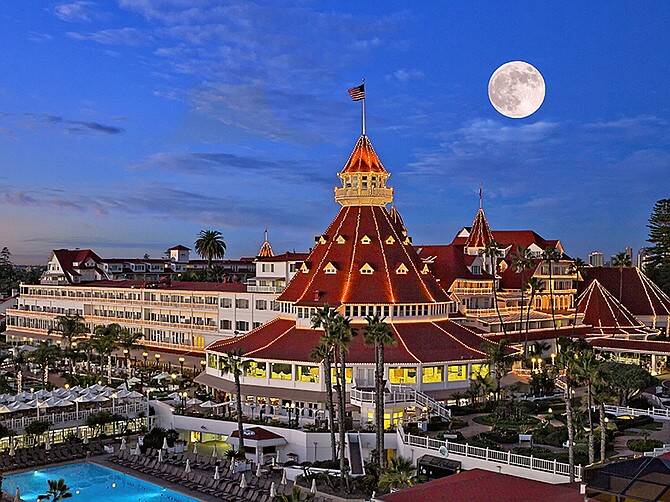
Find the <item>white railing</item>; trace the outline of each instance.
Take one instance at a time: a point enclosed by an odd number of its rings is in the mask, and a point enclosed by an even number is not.
[[[391,385],[389,391],[385,392],[384,401],[384,405],[393,404],[406,404],[410,403],[431,409],[434,413],[447,420],[451,420],[451,410],[445,405],[437,401],[425,394],[411,387],[402,385]],[[364,391],[357,389],[351,389],[350,398],[353,403],[374,403],[375,395],[374,391]]]
[[[670,444],[664,444],[663,446],[658,448],[654,448],[651,452],[646,452],[645,451],[644,456],[650,457],[654,457],[662,455],[666,453],[670,453]]]
[[[286,288],[283,286],[269,286],[251,285],[247,285],[247,291],[251,293],[281,293]]]
[[[670,420],[670,408],[655,408],[643,409],[610,405],[605,405],[605,412],[620,416],[624,415],[637,416],[649,416],[656,419],[663,420]]]
[[[0,421],[1,424],[14,431],[19,431],[25,429],[25,427],[36,420],[48,421],[54,426],[58,424],[80,422],[85,423],[89,415],[103,411],[107,411],[115,414],[119,414],[131,418],[141,413],[148,415],[149,409],[145,400],[140,402],[117,406],[75,411],[54,413],[44,412],[40,412],[39,418],[35,415],[7,419]]]
[[[524,468],[568,477],[570,473],[570,465],[554,460],[548,460],[525,455],[515,454],[510,451],[505,451],[479,447],[421,436],[405,433],[400,424],[397,429],[404,444],[437,451],[442,447],[446,447],[449,454],[457,455]],[[581,480],[582,466],[574,466],[574,475],[576,480]]]

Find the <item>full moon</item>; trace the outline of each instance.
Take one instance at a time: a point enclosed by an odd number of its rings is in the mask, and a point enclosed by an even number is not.
[[[543,103],[545,95],[545,82],[540,72],[529,63],[521,61],[511,61],[500,66],[491,76],[488,86],[488,95],[491,103],[496,110],[503,115],[510,118],[525,118],[536,112]]]

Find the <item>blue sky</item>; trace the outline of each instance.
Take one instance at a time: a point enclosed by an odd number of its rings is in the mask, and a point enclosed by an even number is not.
[[[642,9],[629,2],[354,2],[232,3],[206,0],[83,0],[56,2],[6,2],[0,15],[0,244],[9,245],[20,262],[40,262],[53,247],[93,247],[106,257],[156,255],[175,243],[191,244],[200,228],[218,228],[225,234],[230,257],[255,253],[267,225],[275,251],[307,248],[336,212],[331,190],[359,132],[359,105],[348,100],[346,89],[366,77],[368,96],[368,133],[392,177],[398,206],[415,242],[445,243],[475,215],[479,183],[485,186],[487,216],[495,229],[534,229],[547,238],[560,238],[571,254],[582,255],[595,248],[612,254],[627,245],[639,247],[646,237],[646,222],[654,201],[670,194],[670,56],[670,3],[647,1]],[[529,118],[514,121],[498,114],[486,99],[488,78],[501,63],[520,58],[540,69],[548,86],[543,108]]]

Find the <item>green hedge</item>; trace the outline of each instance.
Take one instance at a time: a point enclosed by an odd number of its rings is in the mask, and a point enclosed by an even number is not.
[[[635,452],[646,452],[651,451],[655,448],[661,448],[664,444],[662,441],[654,439],[646,439],[632,439],[628,441],[627,445],[629,449]]]

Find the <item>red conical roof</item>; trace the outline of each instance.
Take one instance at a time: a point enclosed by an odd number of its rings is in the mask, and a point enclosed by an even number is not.
[[[257,254],[257,257],[266,258],[273,257],[274,255],[271,244],[268,239],[268,233],[266,229],[264,235],[264,240]]]
[[[304,264],[305,269],[297,273],[279,299],[304,305],[321,305],[326,304],[336,307],[342,304],[378,304],[446,302],[450,299],[431,273],[422,273],[423,264],[411,243],[403,233],[404,228],[398,222],[393,222],[387,210],[380,206],[348,206],[341,209],[324,234],[317,238],[317,243]]]
[[[375,151],[367,135],[362,135],[357,141],[351,154],[347,162],[341,172],[341,174],[362,173],[387,173],[387,172]]]
[[[488,223],[485,216],[483,208],[480,207],[477,212],[475,217],[468,237],[465,244],[465,248],[485,248],[493,239],[492,234]]]
[[[584,323],[592,326],[599,332],[605,334],[621,334],[623,333],[632,334],[639,330],[645,330],[644,325],[623,305],[597,280],[593,280],[588,287],[579,297],[577,301],[577,312],[584,315]]]

